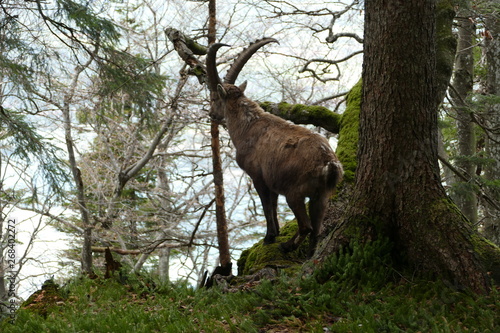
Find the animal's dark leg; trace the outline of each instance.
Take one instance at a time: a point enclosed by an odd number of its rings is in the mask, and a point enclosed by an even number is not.
[[[310,238],[309,255],[312,256],[316,248],[318,237],[322,230],[322,226],[328,202],[330,195],[329,193],[320,193],[319,195],[311,198],[309,205],[309,213],[311,221],[312,227],[312,232]]]
[[[279,234],[279,225],[277,219],[277,214],[276,210],[277,200],[278,194],[273,192],[265,185],[263,181],[258,181],[254,180],[254,185],[261,200],[261,201],[266,219],[267,226],[267,230],[266,235],[264,239],[264,244],[269,244],[274,243],[276,238]]]
[[[277,235],[278,237],[280,228],[278,219],[277,215],[277,211],[278,195],[279,197],[278,193],[271,192],[272,213],[273,220],[275,225],[274,230],[276,230],[276,237]]]
[[[290,195],[286,198],[289,206],[293,212],[297,220],[298,224],[298,230],[296,234],[289,240],[281,245],[282,251],[289,252],[295,250],[305,238],[312,230],[312,226],[308,215],[307,214],[305,204],[304,202],[305,198],[303,197],[295,197]]]

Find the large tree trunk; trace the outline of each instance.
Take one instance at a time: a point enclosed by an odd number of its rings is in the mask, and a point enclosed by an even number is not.
[[[365,3],[365,33],[362,106],[360,115],[358,163],[353,194],[345,217],[333,231],[326,247],[331,253],[354,239],[367,241],[378,238],[388,238],[393,244],[392,258],[400,265],[418,272],[432,273],[479,292],[489,289],[489,279],[481,257],[476,251],[483,248],[498,265],[498,250],[494,249],[483,240],[445,194],[439,174],[437,147],[437,97],[435,31],[435,0],[372,0]]]

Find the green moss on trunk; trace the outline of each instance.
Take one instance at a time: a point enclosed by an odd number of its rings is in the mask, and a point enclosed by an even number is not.
[[[481,262],[485,268],[488,274],[493,280],[496,284],[500,286],[500,248],[493,243],[478,234],[474,234],[472,237],[472,240],[475,251],[478,255]]]
[[[357,164],[357,157],[359,122],[359,118],[362,94],[362,83],[361,79],[350,91],[347,96],[347,106],[345,111],[342,116],[340,124],[339,139],[337,149],[337,155],[343,166],[344,170],[344,181],[352,183],[353,182]]]
[[[289,120],[297,124],[309,124],[321,127],[335,134],[339,133],[340,123],[341,116],[322,106],[297,104],[290,104],[285,102],[277,103],[279,104],[268,102],[263,102],[259,105],[266,111],[287,120]]]

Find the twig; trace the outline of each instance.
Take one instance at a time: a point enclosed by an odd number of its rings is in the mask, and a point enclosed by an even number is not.
[[[487,194],[486,194],[482,184],[473,178],[469,175],[465,173],[460,171],[456,168],[443,157],[439,155],[438,154],[438,159],[455,174],[461,179],[465,182],[469,183],[469,182],[473,181],[478,187],[480,189],[477,194],[487,202],[493,207],[498,210],[500,210],[500,205],[493,199]]]

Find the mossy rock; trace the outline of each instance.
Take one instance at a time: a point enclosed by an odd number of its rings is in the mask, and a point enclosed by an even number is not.
[[[63,304],[64,300],[59,290],[59,286],[51,279],[45,281],[40,290],[35,292],[22,304],[21,308],[37,314],[42,316],[46,318],[49,312],[56,306]]]
[[[308,258],[307,256],[309,244],[308,238],[303,242],[297,250],[285,254],[280,248],[280,244],[289,240],[295,233],[298,229],[297,222],[294,220],[285,224],[280,230],[280,236],[277,237],[275,243],[267,245],[263,245],[263,239],[258,242],[248,249],[243,251],[237,263],[239,276],[246,275],[251,275],[266,267],[274,267],[292,274],[299,271],[302,265]]]

